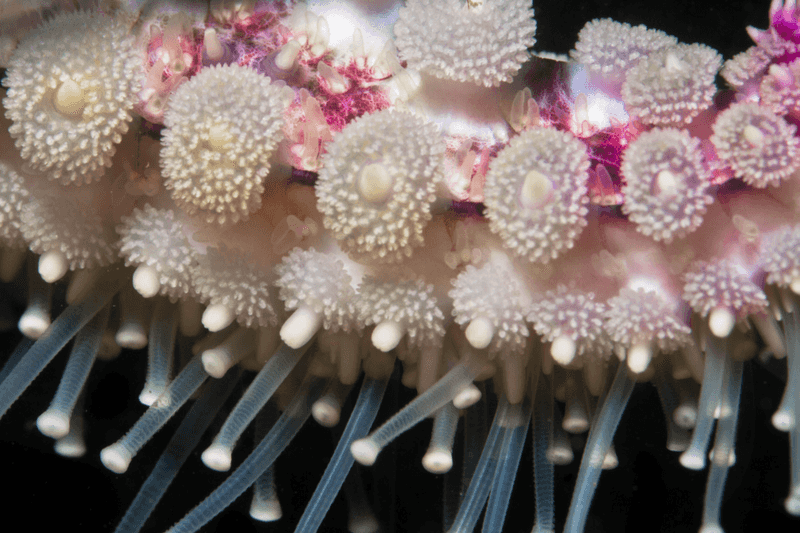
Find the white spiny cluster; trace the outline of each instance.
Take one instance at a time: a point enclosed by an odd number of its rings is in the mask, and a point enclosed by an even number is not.
[[[161,162],[165,185],[178,205],[189,214],[199,213],[207,222],[223,224],[244,220],[260,207],[264,184],[270,169],[270,159],[282,136],[284,93],[283,88],[252,69],[235,65],[207,67],[177,90],[172,97],[164,121],[166,128],[163,132]]]
[[[775,234],[763,245],[762,256],[762,267],[767,274],[766,282],[782,286],[800,289],[800,226],[783,228]]]
[[[622,189],[625,200],[622,209],[632,222],[636,223],[638,231],[656,240],[669,242],[676,237],[682,237],[698,228],[702,222],[707,205],[713,204],[713,197],[706,193],[711,175],[703,165],[703,158],[699,139],[694,138],[687,131],[672,129],[655,129],[644,133],[634,140],[624,152],[621,168],[625,183]]]
[[[43,196],[31,199],[23,208],[22,212],[20,230],[32,253],[60,252],[64,255],[70,270],[85,269],[106,266],[117,260],[113,230],[105,224],[101,218],[90,205],[84,205],[66,196]]]
[[[274,284],[279,288],[279,296],[284,302],[287,310],[293,310],[305,306],[322,315],[323,327],[327,330],[337,331],[341,329],[348,331],[354,327],[356,316],[355,300],[357,295],[351,285],[351,278],[345,269],[342,261],[334,256],[313,250],[303,250],[295,247],[274,269],[278,277]]]
[[[410,68],[422,71],[435,77],[487,86],[496,86],[504,82],[509,82],[528,58],[528,49],[533,46],[536,27],[530,2],[523,0],[495,0],[488,2],[464,2],[460,0],[409,0],[399,13],[399,19],[394,27],[395,41],[401,59],[407,61]]]
[[[435,125],[416,115],[391,109],[364,116],[348,124],[328,146],[315,189],[318,200],[318,209],[325,215],[324,224],[333,234],[344,251],[357,257],[382,262],[399,262],[411,255],[413,249],[423,244],[423,229],[431,218],[430,205],[434,200],[436,184],[442,179],[442,159],[445,147]]]
[[[560,284],[556,291],[548,291],[537,301],[533,304],[527,317],[544,342],[554,342],[558,337],[566,336],[575,343],[575,354],[580,357],[584,355],[605,358],[611,354],[613,346],[604,326],[605,314],[608,307],[603,303],[595,300],[595,294],[570,289]]]
[[[666,352],[675,350],[690,342],[690,328],[677,318],[671,306],[654,291],[647,291],[641,288],[634,290],[626,288],[620,291],[619,295],[609,299],[605,315],[607,331],[614,342],[624,348],[643,343],[653,343],[662,351]]]
[[[109,166],[121,137],[128,129],[139,81],[141,61],[125,23],[99,13],[75,12],[55,17],[27,35],[12,55],[4,84],[9,89],[3,103],[13,124],[9,130],[21,155],[33,168],[62,183],[88,183],[99,179]]]
[[[585,66],[591,71],[611,80],[622,82],[628,70],[653,51],[676,45],[678,40],[662,31],[647,28],[643,25],[634,26],[609,19],[596,19],[589,22],[580,30],[575,48],[570,53],[571,58]]]
[[[800,59],[796,59],[785,65],[772,65],[762,80],[759,86],[760,104],[769,107],[776,115],[784,115],[788,114],[797,115],[800,111],[800,87],[797,86],[800,79]]]
[[[679,44],[675,46],[656,50],[629,70],[622,88],[622,97],[627,111],[643,123],[654,125],[675,125],[688,124],[701,112],[711,106],[716,90],[715,77],[722,63],[722,58],[716,51],[704,45],[696,44]]]
[[[366,325],[373,325],[388,321],[397,323],[406,334],[411,349],[429,346],[440,346],[444,335],[444,316],[433,293],[434,287],[421,280],[394,281],[385,281],[365,276],[359,289],[358,306],[359,321]]]
[[[513,139],[490,164],[484,187],[485,202],[491,230],[500,236],[507,248],[530,261],[546,263],[571,248],[585,226],[588,200],[586,184],[589,161],[584,144],[568,133],[550,129],[539,128],[526,131]]]
[[[23,207],[30,201],[30,193],[25,179],[21,176],[10,166],[0,162],[0,241],[4,245],[10,247],[21,247],[25,245],[20,228]]]
[[[795,137],[796,127],[774,113],[769,109],[754,102],[741,102],[732,105],[718,116],[713,126],[713,133],[711,140],[721,161],[731,167],[737,176],[742,178],[744,182],[755,187],[763,188],[769,185],[777,185],[781,179],[788,177],[800,167],[800,141]]]
[[[720,74],[733,88],[738,89],[742,88],[749,84],[766,69],[771,61],[770,54],[760,47],[754,46],[742,52],[737,54],[732,58],[726,61],[721,69]]]
[[[195,293],[190,275],[198,260],[198,252],[192,245],[185,231],[185,221],[175,211],[155,208],[147,204],[143,209],[135,209],[131,215],[122,219],[122,223],[116,229],[119,236],[120,253],[125,259],[126,265],[143,265],[153,268],[157,272],[160,292],[173,300]]]
[[[724,307],[736,314],[737,318],[741,320],[748,316],[764,311],[767,305],[767,298],[762,289],[752,282],[744,272],[736,268],[733,264],[725,262],[713,263],[699,262],[691,266],[689,270],[684,276],[683,298],[695,312],[704,317],[708,315],[715,307]]]
[[[523,353],[529,332],[525,320],[525,313],[527,309],[527,302],[523,296],[526,290],[511,270],[490,261],[479,268],[469,264],[453,281],[453,289],[448,293],[453,302],[453,315],[457,324],[464,326],[477,319],[484,319],[491,322],[494,332],[489,348],[490,353],[501,353],[505,355],[519,355]]]
[[[192,273],[192,281],[200,299],[211,305],[222,305],[231,310],[239,323],[246,327],[261,327],[276,326],[278,322],[270,289],[270,281],[272,277],[270,270],[257,264],[240,251],[222,246],[218,248],[209,248]]]

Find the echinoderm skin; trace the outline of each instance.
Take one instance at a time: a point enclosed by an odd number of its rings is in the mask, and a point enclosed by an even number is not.
[[[540,5],[518,0],[281,0],[277,1],[81,0],[0,3],[0,315],[5,345],[0,354],[0,448],[8,454],[3,476],[13,491],[0,508],[42,530],[73,525],[92,531],[529,531],[748,531],[797,529],[800,510],[800,437],[793,414],[800,408],[800,225],[799,7],[783,0],[686,6]],[[163,452],[173,458],[184,446],[169,443],[180,432],[199,438],[155,510],[141,506],[141,493],[158,494],[164,478],[140,491]],[[406,405],[417,425],[392,440]],[[209,425],[204,431],[184,427],[193,417]],[[265,405],[258,417],[240,399]],[[338,456],[345,466],[322,476]],[[262,502],[252,507],[254,481]]]

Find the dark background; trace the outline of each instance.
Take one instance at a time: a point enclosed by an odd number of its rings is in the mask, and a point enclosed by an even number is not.
[[[136,398],[144,378],[145,352],[125,352],[114,362],[97,362],[90,379],[86,407],[88,455],[78,461],[61,458],[52,451],[52,441],[38,433],[33,423],[50,402],[67,357],[62,352],[0,422],[0,445],[5,492],[0,500],[6,519],[40,532],[73,527],[88,532],[111,531],[133,498],[175,426],[174,421],[135,458],[128,473],[120,476],[107,471],[99,461],[99,450],[120,437],[144,410]],[[603,475],[590,514],[587,532],[693,532],[699,529],[707,471],[694,473],[679,466],[677,454],[666,451],[664,422],[654,389],[648,385],[637,386],[614,442],[621,466]],[[753,2],[656,0],[648,2],[542,2],[534,5],[538,24],[536,49],[564,53],[572,47],[579,29],[590,19],[604,17],[661,29],[687,43],[701,42],[716,48],[727,58],[751,45],[744,26],[766,27],[769,1]],[[781,507],[788,490],[788,439],[768,423],[783,390],[782,382],[756,364],[746,365],[735,467],[729,473],[722,523],[727,532],[798,530],[800,519],[790,519]],[[423,471],[419,463],[430,435],[430,422],[425,422],[389,447],[375,467],[362,473],[366,483],[384,487],[375,495],[375,507],[387,525],[385,531],[441,531],[442,485],[440,479]],[[264,526],[247,517],[249,493],[204,529],[208,531],[292,531],[336,444],[331,432],[309,423],[278,462],[278,485],[285,516],[282,521]],[[195,453],[189,461],[144,531],[164,531],[210,492],[225,476],[204,468]],[[530,531],[533,518],[531,460],[528,440],[514,491],[505,532]],[[577,471],[577,461],[570,467],[556,467],[557,531],[562,530]],[[413,396],[396,383],[390,388],[378,421],[383,421]],[[342,500],[337,499],[321,530],[345,532],[346,510]],[[9,353],[20,337],[15,332],[2,336],[2,352]],[[251,435],[247,433],[235,461],[240,461]],[[198,449],[203,450],[209,439],[207,435]],[[243,386],[233,396],[240,397]]]

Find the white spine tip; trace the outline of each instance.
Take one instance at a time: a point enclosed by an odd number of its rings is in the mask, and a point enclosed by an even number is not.
[[[293,349],[297,349],[309,342],[322,325],[322,316],[309,307],[301,306],[284,323],[280,331],[280,336],[283,342]]]
[[[273,522],[279,520],[282,516],[282,509],[278,501],[273,501],[259,502],[253,501],[249,512],[251,517],[256,520],[263,522]]]
[[[101,461],[106,468],[118,474],[122,474],[126,472],[132,458],[131,454],[123,447],[115,444],[105,448],[102,450],[100,455]]]
[[[645,371],[649,365],[652,358],[652,348],[648,342],[635,344],[628,350],[627,359],[628,368],[635,373],[639,374]]]
[[[165,389],[156,390],[150,389],[146,389],[141,392],[139,396],[139,402],[146,406],[150,406],[154,404],[159,397],[161,393]]]
[[[59,280],[65,275],[68,270],[69,265],[65,255],[59,251],[48,251],[40,256],[38,264],[38,270],[43,280],[49,283],[53,283]]]
[[[569,365],[574,359],[576,355],[577,347],[575,342],[572,338],[565,335],[560,335],[553,340],[550,351],[554,361],[563,366]]]
[[[61,412],[48,409],[38,417],[36,423],[37,427],[41,433],[49,437],[57,439],[64,437],[69,433],[70,425],[70,417]]]
[[[688,450],[682,454],[679,459],[680,463],[686,468],[694,470],[701,470],[705,468],[705,460],[704,453],[695,453],[691,450]]]
[[[454,406],[458,409],[465,409],[473,405],[479,401],[482,395],[480,390],[474,384],[470,384],[459,391],[453,399],[452,401]]]
[[[371,338],[374,347],[384,352],[389,352],[397,346],[405,332],[399,323],[392,321],[385,321],[378,324],[373,331]]]
[[[25,311],[18,322],[18,329],[22,334],[31,339],[37,339],[43,335],[50,325],[51,322],[49,316],[36,311]]]
[[[483,317],[479,317],[470,322],[465,331],[465,336],[471,346],[477,349],[483,349],[489,346],[495,333],[495,328],[491,321]]]
[[[231,454],[229,449],[215,444],[213,444],[202,453],[201,458],[202,461],[207,467],[217,471],[230,471],[232,460]]]
[[[146,332],[140,327],[131,326],[119,329],[115,335],[115,341],[119,347],[124,348],[137,350],[146,347],[148,343],[148,338]]]
[[[140,265],[134,272],[132,280],[134,289],[142,296],[145,298],[150,298],[156,296],[160,290],[160,285],[158,272],[152,267],[145,265]]]
[[[795,423],[794,416],[790,413],[783,410],[779,410],[774,413],[771,419],[773,426],[777,429],[781,431],[787,432],[791,431],[794,427]]]
[[[226,306],[222,304],[214,304],[207,307],[202,316],[202,324],[211,332],[221,331],[230,325],[234,321],[235,317],[234,313]]]
[[[351,452],[355,460],[359,463],[365,466],[372,466],[374,463],[380,451],[380,447],[372,440],[367,438],[357,440],[351,444]]]
[[[735,325],[735,316],[731,310],[726,307],[715,307],[709,315],[709,328],[714,335],[720,338],[726,338],[732,331]]]
[[[314,419],[321,425],[325,427],[333,427],[337,425],[340,419],[340,408],[334,401],[328,398],[323,398],[313,403],[311,412]]]
[[[79,439],[68,437],[57,440],[54,446],[54,449],[57,454],[63,457],[72,458],[79,458],[84,456],[87,450],[84,442]]]
[[[426,453],[422,460],[422,464],[427,471],[434,474],[441,474],[449,472],[452,467],[453,463],[452,455],[446,451],[442,450],[433,450]]]

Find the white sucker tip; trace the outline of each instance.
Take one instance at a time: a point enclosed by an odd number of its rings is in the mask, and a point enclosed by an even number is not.
[[[282,509],[279,502],[275,501],[259,502],[254,501],[251,506],[249,512],[251,517],[256,520],[263,522],[273,522],[279,520],[282,516]]]
[[[21,317],[18,323],[18,330],[30,339],[37,339],[43,335],[50,325],[50,317],[38,312],[30,312],[26,311]]]
[[[553,358],[556,362],[563,366],[569,365],[574,360],[577,350],[576,342],[570,337],[565,335],[560,335],[553,340],[550,351]]]
[[[70,418],[63,413],[49,409],[38,417],[36,423],[37,427],[41,433],[49,437],[57,439],[64,437],[69,433],[70,425]]]
[[[163,389],[157,391],[152,389],[146,389],[141,392],[139,396],[139,400],[143,405],[150,406],[154,404],[159,397]]]
[[[220,304],[212,304],[206,308],[202,316],[202,325],[211,332],[221,331],[230,325],[234,321],[235,316],[231,310],[226,305]]]
[[[771,419],[773,426],[777,429],[784,432],[789,432],[794,428],[795,422],[793,415],[783,410],[779,410],[774,413]]]
[[[380,451],[380,447],[375,442],[368,438],[366,438],[357,440],[351,444],[351,452],[355,460],[359,463],[365,466],[372,466],[374,463]]]
[[[59,251],[48,251],[40,256],[38,264],[38,271],[43,280],[48,283],[53,283],[59,280],[65,275],[68,270],[69,265],[65,255]]]
[[[72,458],[79,458],[84,456],[87,450],[84,442],[79,439],[66,437],[57,440],[54,446],[54,449],[57,454],[63,457]]]
[[[100,458],[105,467],[115,473],[122,474],[126,472],[129,466],[131,460],[131,456],[125,449],[118,445],[112,445],[101,450]]]
[[[489,346],[495,333],[495,328],[491,321],[483,317],[479,317],[470,322],[465,331],[465,336],[471,346],[477,349],[483,349]]]
[[[397,346],[405,332],[398,322],[390,321],[385,321],[378,324],[373,331],[371,338],[374,347],[384,352],[389,352]]]
[[[452,467],[453,463],[452,455],[444,450],[432,450],[425,454],[422,460],[422,464],[427,471],[434,474],[441,474],[449,472]]]
[[[479,401],[482,395],[480,390],[473,384],[469,384],[469,385],[460,390],[455,396],[452,401],[454,406],[458,409],[465,409],[473,405]]]
[[[218,349],[210,349],[203,352],[201,356],[201,361],[205,371],[212,377],[218,379],[222,378],[230,367],[229,360]]]
[[[148,339],[146,333],[140,328],[128,327],[130,328],[121,328],[115,335],[115,341],[119,347],[136,350],[146,347],[148,343]]]
[[[708,320],[711,332],[716,336],[720,338],[725,338],[729,336],[735,325],[735,316],[729,308],[725,307],[716,307],[710,312]]]
[[[652,348],[649,342],[642,343],[636,343],[628,350],[627,359],[628,368],[635,373],[639,374],[645,371],[649,365],[652,358]]]
[[[140,265],[135,270],[132,279],[134,289],[142,296],[145,298],[150,298],[155,296],[159,293],[160,289],[159,275],[155,268],[145,265]]]
[[[230,452],[227,448],[214,444],[212,444],[202,453],[201,458],[202,461],[207,467],[217,471],[229,471],[231,467],[232,459]]]
[[[334,405],[334,402],[326,398],[322,398],[314,403],[311,410],[313,418],[321,425],[325,427],[333,427],[337,425],[340,419],[340,410],[338,405]]]
[[[295,311],[284,323],[280,331],[280,336],[283,342],[291,348],[297,349],[309,342],[322,325],[322,317],[312,309],[303,305]]]
[[[680,463],[686,468],[694,470],[701,470],[705,468],[705,460],[704,453],[699,454],[695,453],[691,450],[687,450],[686,452],[682,453],[679,459]]]

